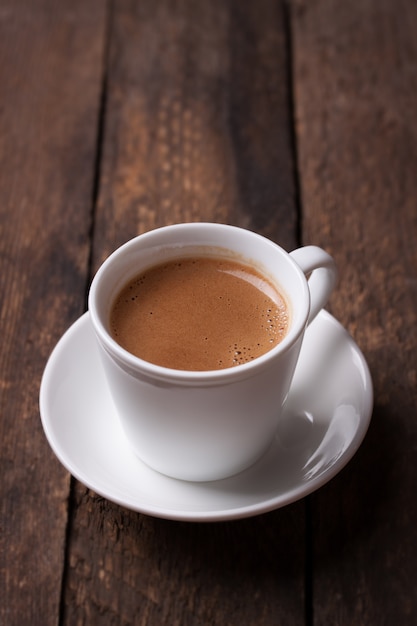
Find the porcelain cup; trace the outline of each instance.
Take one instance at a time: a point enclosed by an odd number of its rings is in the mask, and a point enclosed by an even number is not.
[[[228,477],[245,469],[257,461],[273,441],[295,369],[306,327],[325,305],[335,285],[337,272],[333,258],[317,246],[306,246],[289,253],[265,237],[247,230],[223,224],[205,223],[187,223],[163,227],[138,236],[120,247],[103,263],[93,280],[89,295],[90,318],[95,332],[108,385],[123,429],[134,451],[141,460],[155,470],[174,478],[190,481],[211,481]],[[197,252],[202,248],[212,250],[215,257],[224,254],[251,264],[277,286],[285,296],[290,309],[290,326],[287,334],[277,346],[250,362],[226,369],[207,371],[185,371],[166,368],[147,362],[127,352],[113,339],[109,331],[109,318],[112,304],[121,287],[136,275],[148,268],[166,260]]]

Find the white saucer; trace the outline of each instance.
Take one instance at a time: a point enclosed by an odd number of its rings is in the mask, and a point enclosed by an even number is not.
[[[307,331],[286,409],[273,444],[264,457],[253,467],[232,478],[209,483],[192,483],[169,478],[150,469],[134,455],[121,430],[105,381],[88,313],[82,316],[61,338],[48,361],[43,377],[40,394],[40,407],[42,422],[48,441],[60,461],[76,478],[97,493],[118,504],[149,515],[176,520],[209,521],[243,518],[270,511],[295,501],[317,489],[337,474],[356,452],[366,433],[372,412],[373,392],[369,370],[362,354],[346,330],[328,312],[321,312]]]

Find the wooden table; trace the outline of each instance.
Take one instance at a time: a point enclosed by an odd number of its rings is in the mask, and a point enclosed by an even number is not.
[[[402,625],[417,624],[417,324],[417,3],[412,0],[301,0],[181,1],[157,0],[0,0],[0,282],[1,286],[0,439],[0,626],[129,625]],[[350,331],[369,363],[375,387],[375,405],[371,426],[360,450],[346,468],[318,492],[281,509],[248,519],[215,523],[174,522],[139,514],[105,500],[71,478],[52,453],[43,432],[38,409],[39,386],[47,358],[60,336],[85,310],[87,289],[99,264],[118,245],[137,234],[171,222],[204,220],[229,223],[255,230],[289,249],[308,243],[319,244],[335,256],[341,278],[328,309]]]

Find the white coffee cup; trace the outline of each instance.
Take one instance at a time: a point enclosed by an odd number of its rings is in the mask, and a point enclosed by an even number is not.
[[[306,327],[325,305],[336,281],[337,273],[333,259],[322,248],[307,246],[288,253],[268,239],[247,230],[222,224],[188,223],[163,227],[136,237],[119,248],[103,263],[92,283],[89,296],[90,317],[97,338],[107,380],[121,424],[132,447],[140,459],[155,470],[175,478],[192,481],[207,481],[221,479],[242,471],[261,457],[274,438],[296,365]],[[165,368],[140,359],[123,349],[112,337],[109,331],[110,310],[119,291],[129,280],[143,271],[166,260],[198,252],[201,247],[211,247],[215,256],[221,255],[220,249],[227,249],[227,254],[251,264],[277,286],[286,299],[290,309],[290,328],[281,343],[252,361],[230,368],[208,371],[187,371]]]

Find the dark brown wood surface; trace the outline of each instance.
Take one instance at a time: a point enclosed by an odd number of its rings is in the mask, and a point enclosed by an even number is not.
[[[0,0],[0,307],[0,626],[53,625],[290,625],[417,624],[417,505],[416,501],[417,311],[417,5],[411,0],[354,0],[350,3],[265,0],[258,2],[111,0]],[[118,245],[138,233],[173,222],[204,220],[231,223],[262,233],[288,249],[315,242],[335,255],[341,279],[328,308],[351,332],[369,361],[375,385],[375,409],[370,431],[354,460],[334,479],[314,495],[278,511],[242,521],[205,524],[172,522],[137,514],[104,500],[70,477],[54,457],[43,434],[38,409],[39,384],[46,359],[62,332],[84,311],[87,288],[101,261]]]
[[[47,446],[39,421],[38,398],[41,375],[51,348],[65,329],[83,310],[83,294],[86,288],[99,104],[104,44],[104,7],[100,1],[70,0],[58,4],[46,1],[2,0],[0,7],[0,282],[1,293],[0,414],[0,622],[2,626],[58,623],[65,550],[70,479]]]
[[[297,139],[303,213],[303,237],[331,250],[340,269],[340,285],[331,302],[332,313],[347,326],[365,353],[372,372],[375,388],[375,408],[369,434],[350,468],[313,497],[312,511],[314,623],[318,625],[337,624],[394,624],[411,625],[417,623],[417,418],[417,114],[417,3],[385,0],[337,4],[326,0],[314,3],[295,2],[292,13]]]

